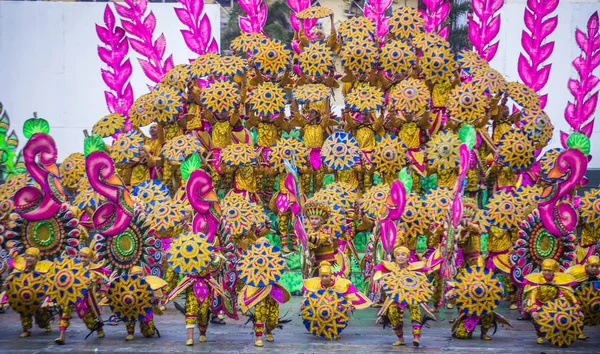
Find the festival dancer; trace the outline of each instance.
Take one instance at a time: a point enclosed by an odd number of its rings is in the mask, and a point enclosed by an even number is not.
[[[13,259],[13,271],[4,282],[3,286],[6,290],[6,299],[11,308],[17,312],[20,316],[23,331],[20,335],[21,338],[30,337],[34,318],[37,325],[46,332],[51,332],[48,309],[40,306],[44,297],[44,275],[52,264],[47,261],[40,261],[40,250],[35,247],[30,247],[25,251],[24,256],[15,256]],[[37,300],[20,298],[24,289],[29,289],[28,295],[33,298],[37,298]],[[4,296],[0,296],[0,302],[4,305],[5,301]]]
[[[569,344],[577,338],[581,333],[581,326],[576,325],[577,321],[581,321],[584,315],[574,294],[571,285],[575,282],[575,278],[568,274],[560,272],[559,264],[554,259],[546,259],[542,262],[541,273],[534,273],[526,276],[526,280],[528,284],[525,289],[525,293],[527,296],[527,305],[526,309],[531,315],[537,334],[537,344],[543,344],[546,338],[554,344],[561,346]],[[565,326],[562,322],[560,330],[552,320],[555,316],[551,315],[552,319],[548,320],[539,314],[545,310],[544,306],[549,304],[549,310],[560,313],[563,319],[575,324],[571,326]],[[542,324],[551,332],[556,332],[561,335],[554,333],[546,334],[542,330]],[[565,305],[565,309],[560,307]],[[555,301],[560,299],[564,301]]]
[[[291,294],[278,282],[285,268],[285,262],[278,247],[271,246],[267,238],[261,237],[245,251],[237,266],[241,281],[245,284],[239,293],[238,300],[243,313],[248,314],[250,308],[254,307],[254,316],[250,315],[254,322],[255,346],[263,347],[262,337],[264,332],[267,342],[274,342],[273,330],[279,327],[279,305],[289,301]]]
[[[312,264],[322,264],[320,263],[326,261],[331,264],[335,263],[335,253],[334,242],[332,236],[331,231],[324,227],[330,216],[330,209],[326,204],[318,201],[309,201],[304,206],[304,213],[308,218],[310,226],[307,233],[309,245],[309,250],[311,254]],[[320,275],[319,273],[315,272],[315,275]]]
[[[381,280],[383,290],[386,294],[387,298],[378,315],[382,317],[385,326],[389,322],[393,329],[397,337],[397,341],[393,342],[393,346],[401,346],[406,345],[403,334],[404,309],[408,306],[413,330],[413,345],[417,347],[420,345],[421,329],[423,322],[421,318],[421,307],[427,312],[428,318],[435,319],[433,313],[426,304],[433,293],[433,289],[431,285],[427,280],[426,276],[418,272],[425,269],[425,264],[422,262],[409,263],[410,251],[407,247],[397,245],[393,250],[394,262],[390,262],[384,261],[375,268],[376,272],[373,277],[374,281]],[[408,280],[412,283],[416,284],[413,289],[409,289],[403,286],[404,280]]]
[[[314,335],[333,340],[338,340],[342,331],[347,325],[351,312],[355,309],[363,309],[370,306],[371,302],[366,295],[356,289],[349,280],[340,278],[333,276],[331,265],[328,261],[321,261],[319,269],[319,277],[306,279],[303,284],[304,300],[301,308],[304,324],[308,331]],[[325,312],[323,308],[330,308]],[[327,313],[327,317],[322,315]]]
[[[100,291],[104,291],[103,286],[103,281],[105,278],[102,265],[91,263],[95,260],[94,253],[89,247],[85,247],[79,250],[77,258],[87,270],[90,274],[91,281],[88,290],[82,299],[78,303],[73,306],[66,306],[61,308],[61,314],[59,324],[60,336],[54,340],[57,345],[64,345],[66,331],[70,324],[71,313],[74,309],[89,330],[97,332],[97,338],[104,338],[105,334],[103,328],[103,322],[101,318],[97,299],[97,295]]]
[[[595,326],[600,325],[600,317],[594,307],[600,300],[600,292],[597,284],[600,279],[599,275],[600,267],[600,257],[594,255],[589,257],[586,261],[584,265],[577,265],[572,267],[567,270],[567,273],[571,274],[576,279],[579,284],[575,289],[575,296],[579,300],[584,316],[584,325],[589,326]],[[589,337],[582,332],[577,339],[581,340],[589,339]]]
[[[149,179],[155,179],[160,180],[162,177],[162,159],[159,157],[165,140],[163,127],[153,122],[150,126],[149,131],[150,137],[144,135],[144,144],[139,152],[139,162],[133,166],[130,185],[133,187]],[[141,131],[136,127],[135,129],[141,133]]]

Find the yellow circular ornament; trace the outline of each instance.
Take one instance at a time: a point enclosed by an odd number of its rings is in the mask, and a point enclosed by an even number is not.
[[[261,74],[267,76],[273,76],[281,74],[291,67],[291,51],[285,43],[279,40],[270,38],[267,38],[262,40],[254,50],[253,56],[254,60],[254,64]]]
[[[388,22],[389,30],[397,39],[411,39],[416,35],[424,31],[424,20],[422,15],[419,10],[408,6],[404,6],[394,10]]]
[[[417,57],[413,47],[406,42],[401,40],[391,40],[386,43],[381,50],[380,63],[381,61],[381,67],[388,75],[393,76],[398,75],[402,76],[410,74],[414,65],[415,65]]]
[[[220,55],[215,53],[207,53],[200,56],[192,62],[191,66],[192,76],[195,78],[202,78],[211,75],[213,72],[213,68],[216,62],[220,57]]]
[[[92,134],[98,135],[104,138],[109,137],[115,134],[123,128],[125,124],[125,117],[121,114],[108,114],[95,123],[92,129]]]
[[[85,159],[83,153],[71,153],[68,157],[64,159],[62,164],[60,166],[60,175],[64,186],[71,189],[75,189],[83,178],[86,178],[85,165]]]
[[[353,73],[366,73],[370,71],[375,64],[378,50],[373,40],[367,39],[360,40],[356,39],[345,42],[341,50],[341,62],[343,67]]]
[[[299,63],[302,73],[311,77],[322,77],[327,76],[334,67],[334,53],[325,42],[312,42],[302,50],[299,56]]]
[[[330,9],[325,7],[319,6],[310,6],[297,14],[297,17],[302,20],[318,19],[330,16],[332,13]]]
[[[274,284],[279,281],[284,272],[285,266],[285,261],[278,247],[271,246],[263,243],[251,245],[244,253],[240,259],[238,265],[238,272],[241,281],[245,284],[255,287],[263,287]]]
[[[396,270],[386,274],[381,279],[382,288],[388,298],[401,305],[410,306],[418,305],[429,301],[433,294],[433,285],[428,281],[426,276],[417,272],[401,270]]]
[[[211,112],[216,113],[232,112],[239,103],[240,101],[240,94],[238,88],[234,83],[227,81],[215,81],[202,90],[201,95],[201,102],[204,107]]]
[[[142,127],[149,125],[153,122],[153,116],[151,113],[152,106],[151,106],[150,102],[152,95],[151,93],[146,93],[135,100],[133,104],[128,113],[129,117],[133,126]]]
[[[455,87],[451,92],[446,106],[447,110],[451,117],[463,124],[473,125],[486,116],[486,110],[489,106],[488,101],[480,86],[473,83],[463,83]]]
[[[328,98],[331,92],[329,88],[322,84],[306,84],[298,87],[294,89],[292,93],[292,97],[296,100],[301,103],[307,103],[316,102],[324,100]]]
[[[407,78],[394,86],[390,92],[389,98],[390,106],[406,115],[412,115],[422,113],[429,108],[430,96],[426,84],[420,80],[412,78]]]
[[[383,104],[384,100],[384,95],[380,88],[372,86],[358,86],[351,90],[346,97],[346,107],[355,112],[366,112],[379,110]]]
[[[185,275],[201,275],[211,263],[211,256],[213,249],[212,244],[203,233],[184,232],[173,239],[168,252],[167,258],[169,265],[175,273]]]
[[[338,31],[341,37],[345,40],[354,39],[363,40],[367,39],[373,35],[375,31],[375,24],[368,18],[363,16],[359,16],[344,21],[339,25]]]
[[[213,74],[218,77],[232,77],[238,75],[242,75],[247,68],[245,60],[237,56],[228,55],[230,56],[223,56],[216,60],[213,66]]]
[[[524,84],[517,82],[508,82],[508,91],[509,97],[524,109],[540,110],[540,100],[538,94],[533,90]]]
[[[262,116],[269,117],[275,114],[280,113],[284,110],[286,102],[286,93],[278,84],[271,82],[263,82],[254,89],[252,90],[249,101],[250,102],[250,106],[255,113]]]
[[[16,312],[23,316],[31,316],[36,312],[46,296],[44,287],[45,279],[44,275],[36,271],[30,272],[19,271],[10,275],[7,280],[6,295],[9,306]]]
[[[46,275],[45,291],[48,297],[61,307],[65,307],[74,305],[84,297],[88,290],[89,284],[91,280],[88,272],[83,266],[83,264],[74,258],[65,258],[57,258]]]

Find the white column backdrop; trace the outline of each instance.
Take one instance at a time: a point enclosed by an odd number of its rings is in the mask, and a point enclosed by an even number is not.
[[[100,75],[100,70],[104,65],[97,55],[97,46],[101,43],[97,36],[95,28],[96,23],[103,25],[103,14],[106,3],[30,2],[0,1],[0,98],[11,119],[11,127],[18,132],[21,148],[25,140],[22,134],[22,123],[31,116],[33,111],[37,111],[39,116],[48,120],[51,126],[51,133],[57,144],[60,161],[73,152],[83,150],[83,129],[90,129],[95,122],[108,113],[103,93],[107,88]],[[167,43],[165,59],[172,52],[175,64],[187,62],[197,56],[188,49],[179,30],[185,27],[178,19],[173,9],[178,3],[149,3],[148,7],[155,14],[157,22],[155,37],[164,32]],[[129,54],[133,68],[131,83],[136,97],[148,92],[147,84],[151,83],[144,74],[136,59],[137,55],[131,48]],[[220,5],[204,5],[212,24],[212,32],[220,43]]]
[[[106,87],[100,76],[100,69],[103,64],[97,56],[96,48],[100,43],[95,32],[95,22],[102,23],[105,3],[17,2],[0,1],[0,100],[8,111],[13,125],[22,140],[21,127],[24,120],[30,117],[33,111],[49,120],[59,151],[60,161],[72,152],[81,150],[83,145],[82,129],[88,129],[100,118],[107,113],[103,92]],[[600,0],[562,0],[558,8],[559,20],[557,30],[547,39],[556,41],[554,52],[549,60],[553,65],[549,81],[544,91],[550,95],[546,109],[556,128],[552,146],[559,146],[558,131],[568,129],[563,115],[565,106],[571,97],[567,89],[568,79],[577,75],[570,62],[580,53],[574,39],[575,27],[585,28],[588,19],[594,11],[600,10]],[[521,47],[520,42],[525,4],[525,0],[507,0],[501,11],[502,21],[499,37],[500,43],[498,52],[491,65],[511,80],[518,80],[517,62]],[[185,44],[179,31],[182,27],[173,10],[174,4],[150,3],[149,8],[155,13],[157,20],[156,34],[163,32],[167,40],[167,53],[173,53],[175,63],[181,63],[194,56]],[[131,80],[136,97],[146,92],[148,81],[134,58],[136,54],[130,50],[134,70]],[[592,143],[592,155],[596,156],[589,167],[600,169],[600,122],[595,127]],[[209,15],[213,24],[213,34],[220,39],[218,5],[205,5],[205,10]]]

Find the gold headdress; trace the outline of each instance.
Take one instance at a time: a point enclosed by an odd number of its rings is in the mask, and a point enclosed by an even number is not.
[[[546,270],[550,270],[554,272],[558,272],[560,269],[558,262],[553,259],[545,259],[542,263],[542,271]]]
[[[39,259],[40,255],[40,250],[38,248],[34,247],[30,247],[25,251],[25,255],[32,255]]]
[[[320,276],[325,275],[330,275],[332,274],[330,262],[326,261],[322,261],[320,264],[319,269],[319,274]]]
[[[330,214],[330,210],[327,204],[317,201],[308,201],[304,206],[306,216],[317,216],[321,217],[324,221],[328,219]]]
[[[596,265],[600,265],[600,258],[597,256],[590,256],[587,260],[585,264],[586,268],[587,266]]]

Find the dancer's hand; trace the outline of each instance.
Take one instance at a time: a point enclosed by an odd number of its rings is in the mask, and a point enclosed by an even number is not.
[[[536,312],[532,312],[531,315],[532,319],[536,322],[538,322],[540,317],[538,313]]]

